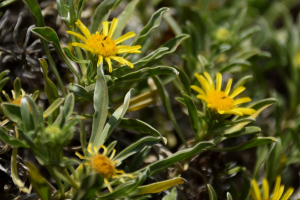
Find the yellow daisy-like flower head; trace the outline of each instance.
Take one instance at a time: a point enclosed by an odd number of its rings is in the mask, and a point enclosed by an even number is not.
[[[21,91],[21,95],[17,98],[16,99],[16,95],[14,91],[12,89],[12,93],[13,99],[12,99],[8,96],[4,90],[2,92],[5,97],[9,103],[10,103],[20,106],[21,104],[21,100],[25,95],[26,94],[24,90],[22,88]]]
[[[215,86],[211,77],[207,72],[204,72],[204,76],[196,73],[194,74],[200,83],[203,89],[197,86],[193,85],[190,87],[194,90],[198,92],[197,98],[204,100],[207,104],[207,107],[213,111],[220,114],[233,114],[241,116],[245,114],[246,115],[251,115],[257,112],[253,109],[249,108],[237,107],[241,104],[252,101],[249,97],[245,97],[235,100],[234,98],[246,89],[242,85],[230,93],[231,86],[232,82],[232,79],[229,80],[224,91],[221,90],[222,84],[222,75],[219,73],[217,73],[216,82],[216,86]]]
[[[120,178],[120,182],[125,182],[124,181],[123,177],[127,177],[134,178],[133,175],[129,174],[125,174],[123,170],[117,170],[115,167],[118,162],[119,161],[112,161],[115,155],[116,151],[114,148],[110,156],[111,157],[107,157],[107,148],[103,145],[100,146],[100,150],[101,148],[104,150],[102,154],[97,152],[97,148],[95,147],[94,146],[92,150],[92,147],[90,143],[87,150],[90,153],[92,157],[85,157],[79,153],[78,152],[74,153],[81,159],[85,159],[87,161],[83,164],[89,166],[104,178],[104,181],[111,193],[113,190],[108,180],[114,178]]]
[[[267,180],[265,179],[264,179],[262,184],[263,188],[263,195],[261,195],[258,185],[255,179],[252,180],[252,187],[250,191],[250,193],[253,199],[256,200],[287,200],[292,194],[294,189],[293,188],[289,188],[283,195],[284,187],[284,185],[280,185],[281,183],[281,178],[279,175],[276,180],[275,186],[273,192],[273,194],[270,198],[269,193],[269,185]]]
[[[141,47],[140,45],[132,46],[118,45],[126,40],[135,36],[135,32],[128,32],[114,41],[112,37],[118,23],[118,19],[114,17],[109,30],[109,22],[105,21],[102,23],[103,27],[101,34],[98,32],[91,34],[87,27],[79,20],[75,23],[83,34],[83,35],[77,33],[72,31],[67,31],[67,33],[75,36],[80,39],[83,43],[72,42],[72,46],[77,46],[81,48],[89,51],[93,54],[98,56],[97,66],[103,62],[103,57],[109,65],[109,72],[113,72],[112,71],[111,59],[116,61],[123,65],[125,64],[132,68],[134,67],[132,63],[116,54],[129,53],[141,53],[140,49]]]

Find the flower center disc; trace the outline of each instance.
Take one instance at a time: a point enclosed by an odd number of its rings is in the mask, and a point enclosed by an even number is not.
[[[11,103],[19,106],[21,105],[21,97],[18,98],[13,100]]]
[[[92,34],[90,38],[88,38],[87,45],[93,50],[92,53],[95,54],[105,57],[115,56],[117,52],[117,47],[113,40],[97,32],[96,34]]]
[[[223,92],[221,91],[211,91],[208,95],[207,93],[208,103],[208,107],[216,111],[219,110],[227,111],[233,109],[235,105],[234,103],[234,99],[231,98]]]
[[[111,178],[115,173],[115,168],[113,164],[110,159],[103,155],[99,155],[101,154],[94,156],[92,159],[91,165],[93,169],[94,169],[100,174],[106,178]]]

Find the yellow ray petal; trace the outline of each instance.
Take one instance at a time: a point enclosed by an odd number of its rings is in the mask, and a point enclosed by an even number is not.
[[[100,64],[103,63],[103,56],[98,55],[100,56],[98,56],[97,66],[98,68]]]
[[[113,192],[113,190],[108,180],[109,179],[104,178],[104,181],[106,185],[111,193]]]
[[[76,36],[78,38],[85,43],[87,43],[87,41],[85,37],[80,34],[76,33],[72,31],[67,31],[68,34]]]
[[[77,46],[83,49],[93,52],[93,49],[88,46],[88,45],[81,43],[74,42],[73,41],[72,46]]]
[[[203,76],[196,73],[195,72],[195,76],[200,83],[206,93],[206,94],[212,90],[212,89],[209,83],[208,82]]]
[[[118,23],[118,19],[117,18],[113,18],[113,21],[112,21],[110,29],[108,34],[108,38],[111,38],[113,34]]]
[[[88,151],[91,155],[95,155],[94,154],[92,150],[92,144],[90,142],[87,149]]]
[[[257,200],[261,200],[261,196],[257,183],[255,179],[254,179],[250,182],[252,182],[252,188],[255,196]]]
[[[250,193],[250,194],[253,199],[254,200],[261,200],[257,198],[253,190],[251,188]]]
[[[118,48],[116,49],[121,50],[126,49],[133,50],[137,50],[141,49],[141,45],[129,46],[124,45],[120,45],[116,47]]]
[[[227,95],[228,95],[231,89],[231,85],[233,80],[234,79],[230,78],[227,83],[224,93]]]
[[[232,109],[230,110],[224,111],[224,114],[232,114],[241,116],[244,114],[242,112],[236,109]]]
[[[104,36],[107,36],[108,32],[108,28],[109,24],[108,21],[104,21],[103,23],[102,21],[103,31],[102,32]]]
[[[125,64],[123,60],[122,61],[122,57],[112,56],[110,56],[110,58],[118,62],[122,65],[124,65]]]
[[[86,158],[78,152],[75,152],[75,155],[81,159],[82,159]]]
[[[107,57],[105,57],[105,59],[107,62],[109,66],[109,71],[111,74],[112,70],[111,59]]]
[[[288,200],[288,199],[292,194],[294,190],[293,188],[289,188],[285,193],[281,199],[282,200]]]
[[[113,149],[112,153],[109,159],[112,160],[114,158],[116,151],[117,150]]]
[[[122,62],[127,65],[131,68],[134,68],[134,65],[132,63],[125,59],[121,57],[117,57],[119,58],[121,62],[120,63]]]
[[[216,80],[216,90],[219,91],[221,90],[222,84],[222,74],[221,73],[217,73]]]
[[[200,87],[193,85],[192,84],[191,89],[192,89],[201,94],[201,95],[205,95],[205,93]]]
[[[255,113],[256,111],[254,109],[248,108],[238,108],[240,107],[233,109],[235,110],[242,113],[242,114],[251,115]]]
[[[197,95],[196,97],[199,99],[201,99],[207,102],[208,102],[208,100],[206,96],[202,95]]]
[[[274,198],[278,197],[277,196],[277,195],[279,192],[281,180],[281,178],[282,177],[278,176],[277,175],[276,182],[273,192],[273,195],[271,199],[272,200],[278,200]]]
[[[211,88],[214,90],[215,86],[214,88],[214,85],[213,81],[209,73],[205,72],[203,73],[207,80]]]
[[[269,199],[269,185],[267,180],[265,179],[263,179],[263,198],[265,199]]]
[[[236,97],[238,95],[246,89],[245,87],[241,86],[239,87],[233,91],[229,97],[232,98]]]
[[[279,189],[280,190],[274,191],[273,197],[272,195],[272,200],[279,200],[282,195],[282,194],[284,190],[284,185],[281,185]]]
[[[133,32],[129,32],[125,34],[114,41],[116,45],[117,44],[118,44],[126,40],[135,36],[136,34]]]
[[[117,47],[117,54],[124,53],[140,52],[139,53],[142,51],[136,51],[142,47],[139,45],[135,45],[137,46],[131,46],[133,47],[127,46]]]
[[[88,28],[79,20],[78,19],[76,23],[75,21],[75,23],[87,39],[91,36],[91,34]]]
[[[237,105],[249,102],[251,101],[251,98],[247,97],[243,97],[245,98],[241,98],[234,101],[235,105]]]

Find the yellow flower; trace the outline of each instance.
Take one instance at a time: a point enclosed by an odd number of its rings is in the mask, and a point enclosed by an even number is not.
[[[104,178],[104,181],[108,188],[110,192],[114,192],[108,180],[112,178],[120,178],[120,182],[125,182],[124,181],[123,177],[127,177],[134,178],[133,175],[129,174],[125,174],[123,170],[117,170],[115,167],[118,162],[119,161],[112,161],[115,155],[116,150],[114,148],[110,157],[107,157],[107,148],[103,145],[100,146],[100,150],[101,148],[105,151],[102,154],[97,152],[96,149],[98,148],[94,147],[92,148],[90,143],[87,150],[92,155],[91,159],[90,157],[85,157],[79,153],[78,152],[74,153],[81,159],[85,159],[86,161],[85,165],[89,166],[93,169]]]
[[[282,196],[284,189],[284,185],[280,185],[281,181],[281,177],[279,175],[276,180],[276,183],[274,188],[272,197],[269,197],[269,185],[267,180],[265,179],[264,179],[262,184],[263,188],[263,197],[261,197],[261,193],[260,193],[258,185],[255,179],[252,180],[252,187],[250,191],[250,193],[253,199],[256,200],[287,200],[292,194],[294,189],[293,188],[289,188]]]
[[[217,40],[221,41],[225,41],[229,39],[230,37],[230,31],[229,33],[228,29],[222,27],[220,28],[215,32],[215,36],[217,39]]]
[[[132,68],[134,67],[132,63],[122,57],[115,55],[125,53],[141,53],[140,48],[142,47],[139,45],[133,46],[117,45],[124,41],[135,36],[135,32],[129,32],[115,40],[113,40],[112,36],[114,32],[118,23],[118,19],[114,17],[109,30],[109,22],[107,21],[102,22],[103,28],[102,33],[97,32],[93,34],[91,34],[87,27],[79,20],[75,23],[84,35],[82,35],[72,31],[67,31],[67,33],[75,36],[80,39],[83,43],[72,42],[72,46],[77,46],[81,48],[89,51],[93,54],[98,56],[97,66],[103,62],[103,57],[109,65],[109,72],[113,72],[112,71],[111,59],[116,61],[123,65],[125,64]]]
[[[26,94],[22,88],[21,90],[21,95],[17,98],[16,99],[16,95],[14,91],[12,89],[12,93],[13,99],[12,99],[7,95],[5,91],[2,91],[3,95],[4,95],[8,102],[19,106],[21,105],[21,100],[25,95]]]
[[[194,90],[198,92],[197,98],[203,100],[207,103],[207,107],[216,112],[220,114],[233,114],[241,116],[245,114],[246,115],[251,115],[257,112],[253,109],[249,108],[238,107],[238,105],[251,101],[250,97],[245,97],[235,100],[234,99],[235,97],[245,90],[245,87],[241,86],[237,88],[229,95],[232,83],[232,79],[229,80],[224,91],[221,91],[222,81],[222,77],[221,73],[217,73],[216,82],[216,88],[211,77],[207,72],[204,72],[204,76],[196,73],[194,74],[202,86],[203,90],[197,86],[193,85],[190,87]]]

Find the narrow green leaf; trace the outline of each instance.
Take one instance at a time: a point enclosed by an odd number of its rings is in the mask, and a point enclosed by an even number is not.
[[[252,78],[252,76],[248,75],[249,76],[245,76],[240,79],[235,85],[232,90],[233,91],[239,87],[244,85],[248,80]]]
[[[41,199],[42,200],[49,200],[50,198],[50,190],[47,182],[41,175],[34,165],[28,162],[26,162],[26,166],[27,166],[29,172],[29,176],[30,182],[32,185],[34,190],[38,195]]]
[[[122,151],[117,155],[115,156],[113,160],[118,161],[118,165],[120,165],[122,161],[129,157],[130,156],[138,152],[144,148],[146,146],[152,146],[160,142],[161,138],[160,137],[156,137],[149,136],[145,137],[144,137],[136,142],[132,144]]]
[[[268,182],[273,182],[278,174],[278,170],[280,166],[277,164],[281,162],[282,156],[283,151],[281,138],[278,138],[278,141],[272,149],[267,159],[265,164],[266,172],[266,176],[268,180]]]
[[[75,94],[69,93],[66,97],[64,104],[63,110],[64,114],[64,116],[66,119],[67,120],[69,119],[72,114],[74,107],[75,102],[74,95]]]
[[[64,53],[60,45],[59,39],[56,33],[52,28],[48,27],[38,27],[31,29],[31,33],[32,32],[41,38],[52,44],[56,50],[56,51],[61,58],[69,68],[74,74],[78,80],[79,81],[81,80],[79,75],[77,71],[74,68]]]
[[[198,141],[200,140],[199,133],[199,129],[198,116],[197,109],[193,101],[190,96],[188,96],[185,92],[181,92],[181,93],[183,97],[187,107],[191,125],[196,139],[196,141]]]
[[[41,65],[43,70],[42,70],[45,82],[45,89],[44,89],[46,94],[48,98],[49,103],[50,105],[56,100],[59,98],[58,90],[56,86],[49,78],[47,72],[48,74],[48,65],[46,60],[44,59],[39,59],[40,65]]]
[[[96,9],[93,16],[90,29],[91,33],[95,33],[96,31],[100,31],[102,28],[102,22],[107,20],[108,18],[109,13],[114,6],[117,1],[118,0],[106,0],[102,2]]]
[[[59,98],[57,99],[45,110],[43,114],[43,118],[45,118],[52,114],[63,102],[64,100],[64,98]]]
[[[114,83],[117,84],[127,82],[135,81],[151,77],[152,76],[166,74],[173,74],[177,75],[179,74],[177,70],[175,68],[166,66],[159,66],[155,67],[149,67],[143,68],[137,71],[132,72],[124,75],[118,78]]]
[[[234,132],[226,132],[224,135],[224,136],[229,137],[236,137],[244,135],[252,134],[256,134],[261,133],[261,129],[259,127],[253,126],[249,126],[245,127],[238,131]]]
[[[95,145],[98,143],[102,133],[104,125],[105,124],[108,113],[108,90],[105,79],[103,69],[103,63],[101,63],[99,67],[97,69],[97,77],[95,89],[94,94],[94,106],[95,112],[93,117],[92,132],[91,136],[90,141],[93,145],[99,147],[99,145]]]
[[[81,18],[81,14],[84,7],[85,1],[86,0],[79,0],[77,10],[77,19],[80,19]]]
[[[177,123],[172,110],[170,101],[169,96],[161,81],[157,76],[154,76],[152,77],[155,83],[158,92],[164,107],[169,117],[172,122],[175,129],[182,142],[186,145],[187,145],[184,137]]]
[[[213,144],[215,143],[208,141],[204,141],[206,142],[200,142],[198,143],[193,147],[179,151],[172,155],[166,158],[155,162],[147,166],[150,170],[150,175],[154,175],[157,174],[168,167],[178,162],[193,156],[198,154],[202,151],[215,145]]]
[[[37,107],[34,102],[32,98],[30,96],[26,95],[25,94],[24,98],[27,102],[29,109],[29,111],[33,114],[31,115],[33,122],[35,130],[41,123],[43,123],[39,117],[39,116],[38,112]]]
[[[148,156],[152,147],[153,146],[147,146],[145,147],[139,152],[135,156],[133,160],[130,164],[129,171],[134,171],[138,170],[144,161]]]
[[[90,62],[91,61],[85,60],[81,60],[75,57],[68,48],[64,47],[63,46],[64,51],[69,58],[73,61],[80,64],[86,64]]]
[[[93,146],[96,146],[97,148],[98,149],[100,145],[104,144],[105,142],[112,132],[118,125],[122,119],[127,110],[129,106],[130,97],[131,93],[131,90],[128,90],[130,91],[126,94],[123,105],[120,106],[112,115],[109,119],[98,139],[93,141]]]
[[[18,77],[17,77],[14,82],[14,86],[15,98],[19,98],[21,94],[21,83]]]
[[[5,76],[9,74],[11,72],[9,70],[5,70],[1,72],[0,75],[0,80]]]
[[[122,118],[122,119],[119,124],[118,127],[135,131],[140,131],[138,132],[150,134],[154,136],[163,138],[161,134],[154,128],[148,124],[140,120],[136,119]]]
[[[18,0],[6,0],[0,3],[0,8],[7,6],[12,3],[13,3]]]
[[[100,175],[96,173],[97,174],[93,174],[86,177],[82,180],[80,187],[77,193],[73,199],[74,200],[87,200],[94,199],[99,189],[103,184],[104,183],[103,179]]]
[[[182,178],[181,177],[177,177],[164,181],[162,181],[154,183],[151,184],[138,187],[137,190],[139,191],[137,195],[153,193],[158,193],[163,191],[169,189],[169,188],[179,184],[183,184],[184,182]]]
[[[179,80],[180,80],[183,91],[189,96],[191,96],[191,90],[190,85],[191,85],[188,77],[184,71],[184,70],[179,67],[175,66],[173,67],[179,72],[178,75]]]
[[[174,52],[177,48],[185,39],[189,38],[189,35],[185,34],[181,34],[173,38],[161,46],[158,50],[162,50],[160,51],[156,51],[155,54],[150,54],[145,57],[141,59],[135,63],[134,64],[135,67],[147,66],[148,67],[152,66],[158,62],[162,58],[166,55]]]
[[[0,139],[6,144],[10,145],[12,147],[17,147],[28,148],[28,145],[24,142],[17,139],[13,137],[8,136],[3,130],[4,129],[0,128]]]
[[[241,192],[241,194],[239,200],[247,200],[249,195],[249,191],[251,187],[251,181],[248,174],[244,174],[243,177],[244,182],[243,185]]]
[[[14,122],[15,122],[20,125],[22,122],[22,118],[20,108],[21,107],[14,104],[8,103],[2,103],[1,106],[5,115],[6,116],[11,120]]]
[[[277,142],[277,139],[273,137],[256,137],[249,141],[234,147],[222,148],[211,148],[211,150],[218,151],[230,151],[228,152],[236,151],[240,151],[244,150],[258,146],[263,145],[268,143]]]
[[[34,130],[34,127],[32,117],[30,112],[29,111],[28,105],[26,99],[24,98],[21,99],[21,104],[20,109],[23,122],[22,120],[22,122],[24,129],[25,133],[29,132],[30,131]]]
[[[131,46],[136,45],[140,45],[145,41],[147,37],[153,29],[157,28],[160,24],[162,17],[163,14],[169,10],[169,8],[164,7],[162,8],[161,8],[152,15],[149,21],[145,27],[142,30],[139,34],[134,40],[131,44]]]
[[[69,91],[74,93],[75,95],[84,99],[88,101],[93,102],[93,95],[88,92],[85,88],[80,85],[71,83],[69,85]]]
[[[233,200],[231,195],[228,191],[227,194],[227,200]]]
[[[209,196],[210,200],[217,200],[217,196],[215,191],[211,185],[207,184],[208,192],[209,192]]]
[[[220,68],[220,73],[224,73],[224,72],[228,71],[234,67],[239,66],[247,66],[247,67],[251,66],[251,63],[249,61],[245,60],[235,60],[229,63],[221,69]]]
[[[114,32],[113,38],[115,39],[120,37],[124,28],[126,27],[128,21],[134,12],[136,6],[139,2],[139,0],[133,0],[129,2],[122,12],[118,17],[119,22],[117,27],[116,28]]]

